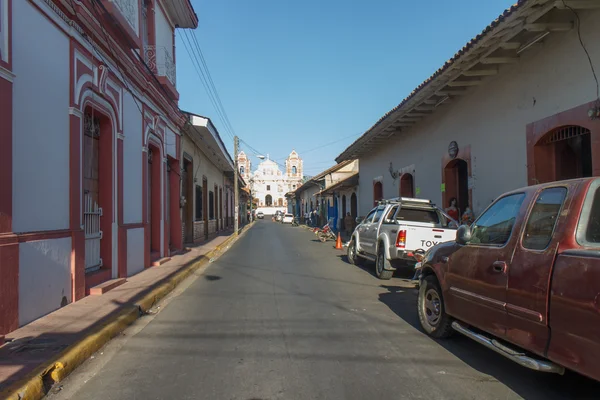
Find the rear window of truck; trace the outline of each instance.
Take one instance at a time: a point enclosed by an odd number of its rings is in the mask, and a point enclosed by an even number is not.
[[[406,221],[423,223],[440,224],[440,217],[437,211],[432,209],[423,209],[405,208],[401,208],[396,215],[396,220],[400,222]]]
[[[586,196],[579,223],[576,236],[578,243],[583,246],[600,247],[600,180],[595,180],[590,186],[590,188]]]

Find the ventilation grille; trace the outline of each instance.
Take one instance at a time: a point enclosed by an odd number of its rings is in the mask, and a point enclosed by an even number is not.
[[[590,134],[590,130],[580,126],[566,126],[557,129],[549,133],[544,141],[544,144],[550,144],[569,139],[579,136]]]

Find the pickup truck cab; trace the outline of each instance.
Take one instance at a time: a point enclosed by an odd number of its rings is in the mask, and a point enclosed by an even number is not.
[[[419,318],[424,331],[435,338],[443,338],[456,331],[526,367],[545,372],[564,373],[566,368],[600,381],[600,178],[587,178],[555,182],[519,189],[502,195],[489,206],[471,226],[461,226],[458,230],[456,240],[435,246],[425,253],[422,263],[418,303]]]
[[[397,198],[380,201],[378,206],[371,210],[364,220],[357,219],[358,225],[355,229],[348,245],[347,256],[350,263],[357,264],[365,259],[375,261],[377,278],[386,280],[391,278],[395,269],[394,263],[401,261],[415,263],[414,252],[425,251],[436,244],[455,239],[456,230],[447,228],[450,223],[457,224],[447,216],[429,200],[409,198]]]

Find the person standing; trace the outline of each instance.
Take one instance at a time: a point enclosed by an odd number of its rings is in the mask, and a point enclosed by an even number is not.
[[[459,222],[460,212],[458,208],[457,207],[457,201],[456,197],[452,197],[449,202],[449,207],[444,210],[447,214],[457,222]]]

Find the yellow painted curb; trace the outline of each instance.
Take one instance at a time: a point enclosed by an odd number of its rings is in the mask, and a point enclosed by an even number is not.
[[[51,362],[34,370],[28,377],[6,389],[0,393],[7,400],[37,400],[42,399],[53,384],[61,381],[99,349],[139,318],[141,314],[149,309],[168,294],[180,283],[198,269],[209,262],[213,258],[219,255],[252,226],[254,222],[239,230],[238,236],[232,235],[216,248],[201,256],[182,270],[154,289],[134,305],[129,305],[123,310],[113,316],[109,316],[107,321],[93,328],[87,336],[78,342],[71,345]]]

